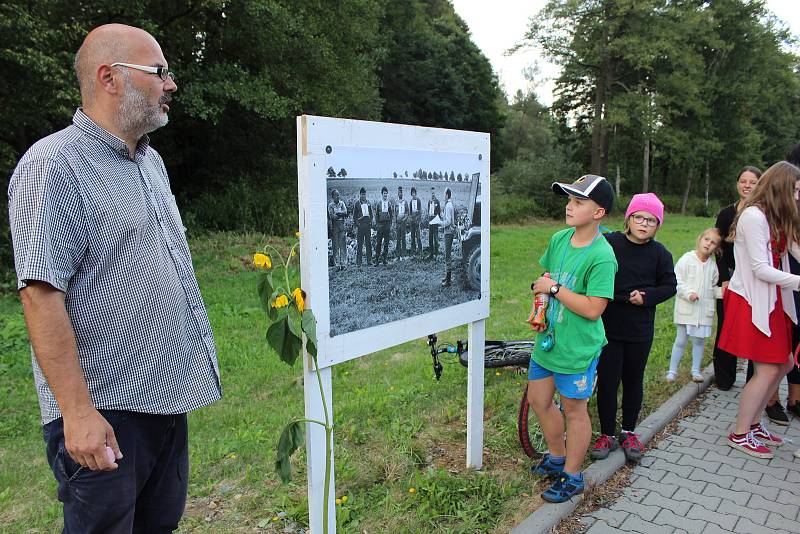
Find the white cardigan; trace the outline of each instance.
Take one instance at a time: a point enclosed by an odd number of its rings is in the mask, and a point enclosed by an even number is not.
[[[715,260],[711,257],[702,263],[694,250],[685,253],[677,262],[674,269],[677,281],[677,289],[673,320],[675,324],[701,326],[712,326],[716,304],[715,298],[721,298],[721,288],[716,286],[719,276]],[[689,296],[692,292],[700,298],[693,302],[689,300]]]
[[[788,253],[784,253],[780,258],[782,270],[773,267],[770,246],[770,237],[769,226],[765,215],[758,207],[750,206],[741,213],[737,223],[734,244],[734,253],[736,268],[727,288],[740,295],[750,304],[752,311],[752,323],[767,336],[771,335],[769,327],[769,314],[773,311],[777,298],[775,287],[780,285],[783,310],[797,324],[797,320],[792,291],[800,289],[800,276],[789,273]],[[790,244],[790,251],[795,258],[800,258],[800,248],[794,242]]]

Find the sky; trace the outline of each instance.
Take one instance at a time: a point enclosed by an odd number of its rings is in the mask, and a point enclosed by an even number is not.
[[[347,178],[374,179],[385,179],[392,178],[395,171],[398,175],[403,175],[408,172],[409,177],[420,168],[430,172],[450,172],[473,175],[480,172],[482,164],[475,154],[455,153],[448,153],[419,150],[381,150],[351,147],[337,147],[326,158],[325,168],[332,166],[338,172],[341,167],[347,169]]]
[[[525,78],[523,70],[534,66],[538,67],[540,73],[536,77],[537,85],[532,87],[541,101],[547,105],[551,104],[554,79],[558,76],[559,68],[545,60],[540,51],[535,49],[521,50],[510,56],[504,55],[507,50],[521,41],[528,27],[530,18],[546,4],[546,0],[452,0],[455,10],[469,26],[473,40],[489,59],[507,95],[511,98],[518,90],[531,88],[531,84]],[[767,0],[766,4],[771,11],[787,24],[794,35],[800,35],[800,0]]]

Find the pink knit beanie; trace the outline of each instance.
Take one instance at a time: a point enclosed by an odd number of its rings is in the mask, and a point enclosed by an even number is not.
[[[654,193],[644,193],[640,194],[635,194],[632,198],[625,213],[626,218],[630,216],[633,213],[640,211],[644,211],[653,215],[659,221],[659,227],[663,225],[664,215],[664,205]]]

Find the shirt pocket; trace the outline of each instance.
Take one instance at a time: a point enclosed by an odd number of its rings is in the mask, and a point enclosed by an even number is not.
[[[713,318],[715,314],[715,308],[716,304],[715,299],[711,298],[703,298],[703,303],[705,314],[705,316],[709,318]]]
[[[110,254],[132,254],[132,258],[138,258],[139,252],[144,235],[147,230],[149,220],[148,209],[140,191],[131,191],[130,194],[122,194],[117,197],[108,197],[96,198],[86,203],[87,218],[90,228],[88,235],[90,248],[98,252],[102,256]]]
[[[687,300],[682,298],[678,298],[676,304],[678,314],[683,315],[693,315],[694,307],[698,301],[695,301],[695,303],[690,302]]]

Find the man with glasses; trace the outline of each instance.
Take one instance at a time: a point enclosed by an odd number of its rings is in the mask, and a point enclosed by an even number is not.
[[[149,33],[134,27],[112,24],[91,30],[75,56],[75,68],[81,91],[82,107],[75,112],[72,125],[35,143],[23,156],[10,179],[8,198],[18,286],[34,355],[33,364],[48,460],[58,484],[58,497],[64,504],[64,532],[169,532],[177,528],[186,500],[188,475],[187,412],[216,401],[221,395],[218,365],[212,332],[195,276],[182,222],[162,159],[150,145],[147,133],[167,124],[170,100],[177,87],[158,43]]]

